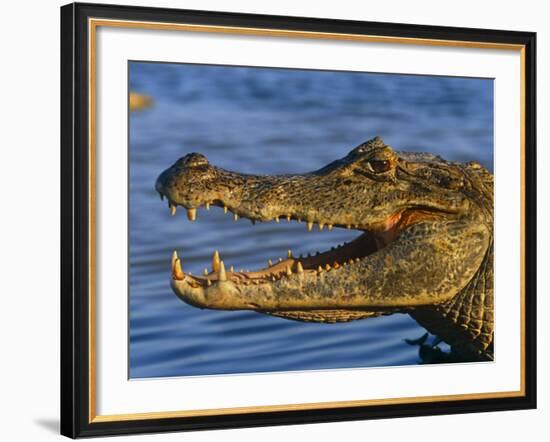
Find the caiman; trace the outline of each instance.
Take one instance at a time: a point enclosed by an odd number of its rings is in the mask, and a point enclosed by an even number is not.
[[[345,156],[313,172],[297,175],[251,175],[228,171],[210,164],[206,157],[198,153],[189,153],[159,175],[155,187],[175,215],[177,206],[186,207],[188,219],[195,221],[198,207],[218,206],[238,217],[247,218],[254,223],[283,219],[305,223],[307,230],[341,228],[362,231],[356,239],[340,247],[312,256],[296,258],[289,251],[288,258],[251,272],[228,271],[216,250],[212,259],[212,271],[205,270],[204,276],[185,275],[176,252],[172,258],[171,286],[176,295],[189,304],[201,308],[231,310],[251,310],[294,320],[321,322],[342,322],[399,312],[409,314],[422,326],[450,345],[453,353],[460,355],[463,361],[493,360],[493,176],[477,162],[461,163],[447,161],[436,155],[395,151],[377,137],[357,146]]]

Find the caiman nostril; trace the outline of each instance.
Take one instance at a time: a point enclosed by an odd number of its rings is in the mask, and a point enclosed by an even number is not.
[[[206,157],[203,155],[199,153],[191,153],[181,158],[178,162],[179,163],[184,166],[188,167],[192,167],[208,165],[209,163]]]

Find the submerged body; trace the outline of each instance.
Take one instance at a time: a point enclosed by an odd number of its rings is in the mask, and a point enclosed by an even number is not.
[[[182,300],[196,307],[233,310],[246,309],[303,321],[329,322],[346,321],[399,312],[408,313],[424,327],[451,345],[454,351],[466,360],[490,360],[493,356],[493,181],[491,174],[477,163],[462,164],[449,162],[433,155],[396,152],[378,137],[353,149],[349,154],[319,170],[301,175],[264,176],[240,174],[212,166],[203,155],[192,153],[182,158],[159,176],[155,186],[174,214],[178,205],[186,208],[189,220],[196,220],[198,207],[220,206],[254,222],[284,219],[304,222],[309,230],[316,226],[321,229],[346,228],[361,231],[362,235],[348,244],[314,256],[293,257],[290,251],[287,259],[254,272],[236,272],[227,270],[216,251],[213,258],[211,272],[206,271],[204,276],[193,276],[183,273],[177,254],[172,259],[172,289]]]

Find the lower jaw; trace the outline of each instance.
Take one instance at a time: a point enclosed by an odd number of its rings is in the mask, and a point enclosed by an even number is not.
[[[395,237],[396,231],[370,232],[366,231],[352,241],[328,251],[305,257],[294,257],[289,253],[288,258],[275,263],[271,263],[265,268],[249,272],[236,272],[232,267],[226,268],[216,251],[213,258],[213,270],[208,274],[205,268],[205,274],[201,276],[186,275],[182,272],[178,259],[172,261],[172,277],[177,280],[185,279],[193,287],[202,287],[207,288],[220,281],[227,280],[237,284],[249,285],[276,281],[282,278],[298,273],[310,274],[314,273],[318,274],[329,271],[335,271],[343,267],[351,267],[359,263],[362,259],[386,246]],[[224,266],[221,272],[220,266]]]

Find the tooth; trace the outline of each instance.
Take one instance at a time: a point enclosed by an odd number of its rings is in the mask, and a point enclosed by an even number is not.
[[[331,270],[331,267],[329,263],[328,262],[325,266],[325,270],[327,271]]]
[[[211,283],[210,279],[207,279],[207,286],[211,286],[212,283]]]
[[[353,259],[349,259],[348,262],[349,264],[353,264],[354,262],[354,260]]]
[[[205,268],[203,272],[203,273],[206,277],[209,273],[207,268]]]
[[[171,262],[172,267],[173,267],[175,262],[178,258],[177,251],[174,250],[172,255]]]
[[[339,269],[341,267],[339,263],[335,261],[333,265],[334,270],[335,269]]]
[[[360,260],[360,258],[356,258],[355,261],[355,262],[359,262]]]
[[[278,259],[279,262],[282,262],[283,260],[280,256]]]
[[[235,222],[236,221],[240,218],[239,217],[237,213],[234,213],[233,217]]]
[[[220,256],[218,251],[216,250],[213,255],[212,260],[212,266],[213,272],[218,272],[220,269]]]
[[[219,264],[218,279],[220,281],[227,281],[227,279],[224,262],[222,261],[221,260]]]
[[[279,218],[277,215],[274,219],[275,222],[278,223],[280,222]]]
[[[304,273],[303,267],[300,261],[298,261],[297,266],[297,272],[300,273]]]
[[[349,224],[347,224],[346,227],[347,229],[351,229],[351,225]]]
[[[173,216],[176,214],[176,205],[170,204],[170,209],[172,217]]]
[[[232,273],[234,273],[234,266],[232,265],[231,264],[229,272],[230,271]]]
[[[287,251],[287,254],[288,258],[292,258],[293,257],[292,252],[290,249]]]
[[[287,276],[291,276],[292,275],[292,271],[290,267],[291,266],[287,266],[286,270],[286,274]]]
[[[328,224],[328,226],[327,226],[329,231],[332,231],[333,229],[333,224]]]
[[[317,269],[318,274],[319,273],[322,273],[323,270],[321,266],[319,265]]]
[[[271,279],[273,281],[277,280],[276,279],[275,276],[272,276]]]
[[[244,269],[242,268],[238,271],[240,271],[240,273],[244,273]]]
[[[172,270],[174,279],[181,280],[183,280],[185,277],[181,267],[181,263],[179,258],[176,258]]]
[[[291,220],[291,215],[286,215],[287,222],[290,222]]]
[[[196,219],[196,215],[197,211],[196,208],[190,208],[192,209],[187,209],[187,216],[190,221],[195,221]]]
[[[303,221],[299,218],[297,218],[297,222],[300,223]]]
[[[228,210],[227,206],[224,205],[223,209],[225,214],[226,214]]]
[[[273,266],[273,263],[271,259],[268,260],[268,265],[269,267]]]
[[[324,223],[319,223],[319,230],[322,231],[324,227]]]
[[[206,202],[205,205],[206,210],[210,210],[210,203],[208,202]]]
[[[307,223],[307,229],[310,233],[312,230],[313,226],[313,222],[309,221]]]

